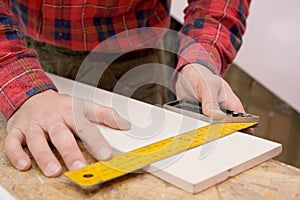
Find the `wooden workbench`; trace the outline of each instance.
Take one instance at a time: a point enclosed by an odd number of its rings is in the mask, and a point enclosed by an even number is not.
[[[141,174],[131,174],[111,182],[105,185],[100,189],[91,193],[86,193],[73,184],[63,175],[57,178],[45,178],[33,162],[32,170],[21,172],[12,167],[5,155],[3,148],[3,142],[6,135],[6,122],[0,115],[0,185],[7,190],[19,200],[73,200],[90,199],[88,200],[120,199],[137,200],[150,199],[163,199],[182,200],[203,199],[207,200],[218,199],[248,199],[281,199],[300,199],[300,169],[272,160],[263,163],[241,174],[227,180],[198,194],[194,195],[190,194],[167,183],[147,173]],[[82,147],[81,147],[89,162],[95,162]]]

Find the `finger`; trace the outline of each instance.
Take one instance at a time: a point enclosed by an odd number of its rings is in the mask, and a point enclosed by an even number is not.
[[[221,107],[225,109],[237,112],[245,113],[245,110],[242,103],[239,98],[235,95],[228,83],[224,81],[224,88],[221,90],[219,98],[222,98],[220,99],[219,99],[221,103],[220,104]],[[248,128],[240,131],[242,132],[253,135],[254,133],[254,129],[252,128]]]
[[[199,90],[198,88],[200,95],[201,93],[202,101],[202,109],[204,114],[213,118],[214,119],[219,119],[224,118],[226,114],[220,110],[218,98],[219,92],[219,87],[214,86],[209,86],[209,85],[205,83]]]
[[[235,94],[232,90],[230,86],[229,86],[227,82],[223,81],[223,86],[220,91],[219,99],[220,103],[220,106],[225,109],[237,112],[241,112],[244,113],[245,111],[243,106],[240,100]]]
[[[87,162],[84,157],[78,146],[75,138],[73,134],[67,126],[63,122],[59,121],[55,121],[51,123],[50,122],[51,126],[46,126],[51,141],[56,148],[60,154],[66,165],[69,170],[73,170],[81,168],[87,165]]]
[[[84,113],[87,119],[91,120],[93,122],[106,125],[107,126],[116,129],[127,130],[131,128],[131,123],[125,119],[120,116],[115,110],[111,108],[87,101],[85,101],[84,104],[85,110],[84,108]]]
[[[241,130],[241,132],[246,133],[252,135],[254,135],[254,128],[249,128]]]
[[[221,84],[220,78],[212,74],[212,72],[204,66],[196,64],[191,64],[186,66],[182,69],[182,73],[186,75],[187,78],[182,77],[187,81],[184,82],[190,82],[191,87],[188,89],[192,89],[191,94],[195,96],[197,100],[202,102],[202,106],[203,114],[204,114],[213,118],[214,119],[220,119],[225,117],[225,113],[221,111],[219,107],[218,96]]]
[[[111,158],[112,154],[112,150],[108,143],[107,142],[103,137],[97,127],[86,118],[82,116],[77,115],[77,116],[74,123],[74,120],[68,120],[68,122],[72,122],[68,126],[74,127],[78,136],[82,141],[86,147],[87,149],[96,159],[101,160],[105,160]]]
[[[20,130],[13,128],[13,129],[9,131],[7,136],[4,142],[4,148],[8,158],[14,167],[22,171],[28,170],[31,166],[31,161],[29,157],[25,152],[22,147],[22,142],[24,141],[24,137]]]
[[[46,139],[44,132],[41,127],[33,125],[27,130],[26,137],[26,141],[29,149],[36,161],[38,165],[44,174],[49,177],[54,177],[60,175],[62,170],[60,163],[58,161],[51,150]]]

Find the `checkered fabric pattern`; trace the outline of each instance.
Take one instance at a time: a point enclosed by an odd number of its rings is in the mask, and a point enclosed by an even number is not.
[[[153,0],[149,1],[143,0],[87,0],[83,1],[73,0],[36,0],[32,1],[24,0],[1,0],[0,5],[0,94],[0,110],[7,119],[30,97],[48,89],[56,89],[52,82],[44,73],[37,59],[36,51],[27,48],[23,40],[24,34],[37,40],[64,47],[74,50],[90,51],[100,43],[107,39],[125,31],[143,27],[157,27],[168,28],[170,17],[169,12],[171,0]],[[188,63],[199,63],[208,67],[216,74],[224,73],[235,56],[242,42],[242,35],[245,30],[245,23],[249,8],[250,0],[189,0],[189,4],[185,11],[185,21],[181,33],[192,38],[193,42],[188,41],[182,36],[179,52],[179,61],[176,69],[179,70]],[[114,49],[121,49],[131,45],[128,41],[141,42],[134,36],[128,40],[115,38]]]

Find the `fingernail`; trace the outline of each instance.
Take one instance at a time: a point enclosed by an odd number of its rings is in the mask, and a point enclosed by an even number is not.
[[[46,166],[45,172],[44,172],[46,176],[50,177],[56,175],[57,175],[57,174],[61,169],[61,167],[55,163],[51,162],[49,164],[48,162],[47,168]]]
[[[102,148],[98,151],[98,154],[101,160],[106,160],[110,158],[111,158],[112,150],[110,148],[104,147]]]
[[[16,168],[19,170],[25,170],[26,169],[28,164],[26,160],[22,159],[18,161]]]
[[[125,119],[119,116],[116,117],[116,122],[119,128],[123,130],[129,130],[131,127],[131,123]]]
[[[72,170],[74,170],[85,167],[87,165],[82,162],[78,160],[77,160],[73,162],[72,166]]]

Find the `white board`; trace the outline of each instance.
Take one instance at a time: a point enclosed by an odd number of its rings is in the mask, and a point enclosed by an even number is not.
[[[201,191],[222,181],[271,158],[279,154],[282,148],[280,144],[253,136],[237,132],[213,142],[201,146],[183,153],[155,163],[144,169],[149,172],[189,192],[194,193]],[[131,121],[132,125],[132,129],[128,131],[121,131],[113,130],[102,126],[98,126],[104,136],[117,153],[130,151],[137,148],[175,135],[207,125],[207,123],[185,116],[154,106],[148,104],[115,94],[67,79],[48,74],[58,87],[61,93],[65,93],[94,101],[105,105],[114,107],[121,115]]]
[[[1,186],[0,187],[0,200],[16,200],[16,198],[6,190],[6,189]]]

